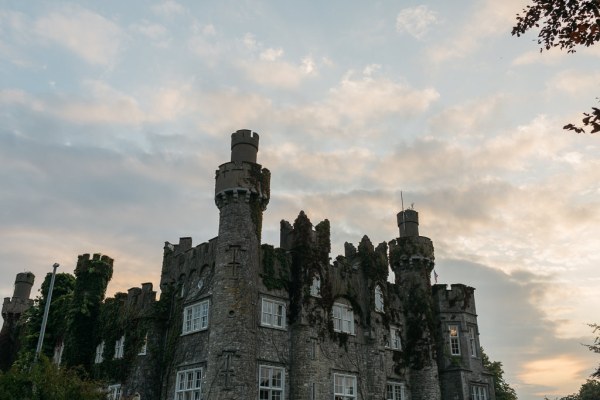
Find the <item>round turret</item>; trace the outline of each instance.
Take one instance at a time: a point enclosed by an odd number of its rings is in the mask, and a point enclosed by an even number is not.
[[[418,212],[412,209],[409,209],[402,211],[397,214],[397,222],[399,229],[400,237],[410,237],[419,236],[419,232],[418,225],[419,225],[418,218]]]
[[[257,133],[247,129],[243,129],[235,132],[231,135],[232,140],[231,145],[231,162],[243,162],[241,161],[256,163],[257,159],[258,146],[259,142],[259,136]]]
[[[25,299],[29,299],[30,293],[34,282],[35,276],[32,272],[24,272],[22,273],[18,273],[15,280],[15,285],[14,289],[13,298],[27,300]]]

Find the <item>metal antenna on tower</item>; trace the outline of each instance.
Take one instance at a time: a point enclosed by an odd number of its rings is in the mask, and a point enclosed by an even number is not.
[[[401,189],[401,203],[402,211],[403,223],[403,227],[405,235],[406,235],[406,225],[404,208],[403,199],[403,193]]]

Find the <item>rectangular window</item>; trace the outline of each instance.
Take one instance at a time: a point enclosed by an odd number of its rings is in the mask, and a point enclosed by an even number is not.
[[[285,370],[282,368],[267,366],[260,366],[259,371],[259,400],[283,400],[284,396]]]
[[[333,325],[334,331],[338,332],[342,332],[351,334],[355,334],[354,327],[354,323],[353,310],[348,306],[344,304],[338,303],[334,303],[332,308],[333,314]]]
[[[310,289],[310,295],[314,297],[321,297],[321,281],[319,276],[315,276],[312,281],[312,283]]]
[[[472,385],[471,388],[471,396],[473,400],[487,400],[487,387],[478,385]]]
[[[459,355],[461,354],[460,350],[459,339],[459,326],[457,325],[449,325],[448,328],[450,343],[450,351],[451,355]]]
[[[95,362],[96,364],[104,362],[103,361],[104,345],[105,345],[103,340],[97,347],[96,349]]]
[[[175,400],[202,400],[202,385],[204,376],[202,368],[195,368],[181,371],[180,370],[177,374],[175,390]]]
[[[395,350],[400,350],[402,349],[401,340],[401,332],[399,328],[397,327],[391,326],[390,329],[390,338],[388,346],[392,349]]]
[[[469,341],[470,355],[473,357],[477,357],[477,348],[476,331],[474,326],[469,326]]]
[[[185,334],[207,329],[208,325],[209,304],[209,300],[205,300],[205,301],[185,307],[184,312],[182,334]]]
[[[109,385],[108,387],[107,400],[120,400],[121,398],[121,387],[120,383],[115,385]]]
[[[138,354],[139,355],[146,355],[147,351],[147,346],[148,334],[146,333],[143,339],[142,345]]]
[[[334,374],[334,400],[353,400],[357,398],[356,381],[356,376],[339,374]]]
[[[64,341],[61,340],[55,347],[53,357],[53,363],[57,365],[61,365],[62,356],[64,349]]]
[[[125,337],[124,335],[119,339],[115,342],[114,360],[115,359],[119,359],[123,358],[124,352]]]
[[[262,310],[261,325],[263,326],[279,328],[285,328],[286,312],[285,303],[273,300],[262,298]]]
[[[386,396],[386,400],[403,400],[405,399],[404,388],[404,384],[398,383],[388,383],[387,385]]]

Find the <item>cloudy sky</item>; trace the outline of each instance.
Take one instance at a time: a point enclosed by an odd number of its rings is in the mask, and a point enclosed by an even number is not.
[[[347,240],[356,244],[365,233],[376,243],[397,237],[395,214],[401,210],[401,195],[420,212],[420,233],[433,239],[440,283],[462,282],[476,287],[482,344],[492,359],[503,361],[507,378],[523,400],[575,392],[600,360],[580,345],[593,339],[587,323],[600,322],[597,288],[600,281],[600,169],[598,136],[570,134],[560,128],[568,122],[577,122],[600,95],[599,46],[570,55],[556,51],[540,53],[533,34],[519,39],[510,35],[515,15],[527,4],[525,0],[382,1],[280,2],[227,0],[218,2],[60,1],[1,2],[0,11],[0,292],[10,297],[16,272],[32,270],[40,280],[56,261],[62,271],[73,272],[78,254],[100,252],[115,258],[115,271],[109,294],[149,281],[158,286],[164,241],[177,242],[179,237],[192,235],[195,245],[216,236],[218,211],[213,202],[215,167],[229,160],[230,132],[246,127],[261,134],[259,162],[272,171],[272,198],[265,216],[263,240],[277,245],[280,219],[292,220],[304,209],[315,224],[326,217],[331,221],[335,258]]]

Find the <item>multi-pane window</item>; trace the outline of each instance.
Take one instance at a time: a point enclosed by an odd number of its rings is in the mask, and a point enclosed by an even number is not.
[[[321,297],[321,281],[320,277],[317,275],[313,277],[312,283],[310,289],[310,295],[314,297]]]
[[[147,348],[148,334],[146,333],[143,339],[142,345],[138,354],[139,355],[146,355],[147,351]]]
[[[262,301],[261,321],[261,325],[264,326],[279,328],[285,328],[286,311],[285,307],[285,303],[278,301],[263,298]]]
[[[175,390],[175,400],[202,400],[202,383],[204,377],[202,368],[195,368],[181,371],[180,370],[177,374]]]
[[[393,383],[391,382],[387,384],[386,396],[386,400],[403,400],[405,399],[404,388],[404,384],[398,383]]]
[[[103,362],[103,356],[105,344],[103,340],[96,348],[95,363],[97,364]]]
[[[468,335],[469,333],[469,343],[470,355],[473,357],[477,357],[477,346],[476,335],[476,331],[474,326],[469,326]]]
[[[209,302],[210,301],[206,300],[205,301],[185,307],[184,309],[183,326],[182,333],[185,334],[202,330],[206,329],[208,326]]]
[[[391,349],[397,350],[401,350],[402,347],[401,342],[401,332],[399,328],[391,325],[390,330],[390,337],[389,344],[388,344]]]
[[[459,339],[459,326],[457,325],[449,325],[448,328],[450,343],[450,351],[451,355],[459,355],[461,354],[460,350]]]
[[[347,333],[354,334],[354,323],[353,310],[348,306],[344,304],[338,303],[334,303],[332,308],[333,316],[333,325],[334,331]]]
[[[107,400],[120,400],[121,398],[121,385],[119,384],[114,384],[116,385],[112,385],[108,386]]]
[[[487,400],[487,389],[485,386],[477,385],[472,385],[471,388],[471,396],[472,400]]]
[[[334,400],[353,400],[357,398],[356,381],[356,376],[350,375],[338,374],[334,374]]]
[[[281,368],[269,366],[260,366],[259,371],[259,400],[284,400],[285,369]]]
[[[374,292],[375,296],[375,311],[379,312],[383,312],[384,310],[384,302],[383,293],[381,287],[377,285]]]
[[[123,358],[124,352],[125,336],[120,337],[115,343],[114,359],[118,359]]]

